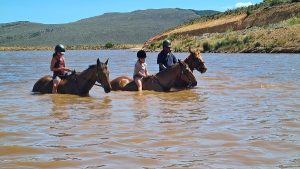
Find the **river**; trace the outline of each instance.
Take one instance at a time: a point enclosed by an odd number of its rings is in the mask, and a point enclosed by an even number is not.
[[[30,92],[34,84],[40,77],[51,73],[49,67],[52,51],[23,51],[21,52],[0,52],[0,168],[143,168],[300,168],[300,54],[203,54],[208,69],[205,74],[194,72],[198,82],[198,86],[193,89],[167,93],[150,91],[136,92],[113,91],[106,94],[102,88],[94,85],[88,97],[70,95],[55,95],[51,94],[39,95]],[[109,57],[110,79],[123,75],[132,76],[134,65],[136,61],[136,52],[125,50],[99,51],[66,51],[67,66],[78,71],[82,71],[92,64],[96,64],[96,59],[100,58],[103,63]],[[159,70],[156,61],[157,53],[148,53],[146,60],[151,75]],[[188,53],[174,53],[177,58],[184,59]]]

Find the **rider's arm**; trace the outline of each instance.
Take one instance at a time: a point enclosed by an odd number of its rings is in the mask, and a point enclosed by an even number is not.
[[[149,71],[148,73],[147,64],[145,68],[145,73],[146,77],[149,76]]]
[[[56,62],[56,58],[54,57],[53,56],[51,62],[50,66],[50,70],[53,71],[72,71],[70,69],[66,67],[56,68],[54,67]]]
[[[54,67],[56,62],[56,60],[53,56],[51,62],[50,66],[50,70],[53,71],[59,71],[59,69]]]
[[[162,70],[166,69],[166,66],[163,65],[163,57],[162,53],[159,53],[157,59],[157,64],[159,64],[159,69]]]
[[[159,68],[162,70],[166,69],[166,67],[161,63],[159,64]]]
[[[67,67],[65,62],[63,63],[65,64],[63,68],[62,67],[63,71],[71,72],[72,70]]]

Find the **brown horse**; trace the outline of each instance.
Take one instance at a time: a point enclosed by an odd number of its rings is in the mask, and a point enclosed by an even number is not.
[[[97,63],[98,64],[89,66],[89,68],[80,73],[81,72],[75,72],[75,71],[65,79],[62,79],[58,86],[58,90],[57,88],[58,93],[63,94],[72,94],[84,96],[89,94],[90,89],[95,85],[96,81],[101,84],[101,86],[105,89],[103,90],[107,93],[111,91],[111,86],[109,82],[109,80],[108,59],[105,63],[100,62],[99,58],[98,60],[97,58]],[[47,75],[38,80],[35,84],[32,90],[32,92],[46,93],[52,93],[53,81],[51,76]]]
[[[203,57],[201,55],[199,50],[191,50],[191,48],[189,48],[190,55],[183,61],[187,64],[188,64],[188,65],[192,72],[193,72],[194,68],[195,69],[201,73],[205,73],[207,70],[207,66],[206,68],[205,63]]]
[[[192,72],[189,68],[187,64],[181,61],[179,61],[179,62],[170,68],[160,72],[155,75],[149,76],[145,78],[142,79],[143,89],[144,90],[165,91],[170,91],[171,88],[174,87],[175,83],[177,83],[178,79],[183,82],[186,83],[190,84],[192,86],[196,86],[197,82]],[[121,76],[111,81],[112,90],[134,91],[137,91],[138,89],[134,81],[130,78],[125,76]]]
[[[192,72],[193,72],[194,69],[198,70],[201,73],[205,73],[207,70],[203,57],[201,55],[199,50],[191,50],[191,48],[189,48],[190,55],[183,61],[188,65]],[[183,81],[179,79],[177,79],[175,86],[175,88],[189,88],[194,86],[190,86],[190,84]]]

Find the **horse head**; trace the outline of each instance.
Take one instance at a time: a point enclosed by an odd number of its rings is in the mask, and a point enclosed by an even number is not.
[[[109,75],[108,62],[108,58],[107,61],[104,63],[100,62],[99,58],[98,60],[97,58],[97,82],[101,84],[101,85],[104,89],[105,92],[108,93],[110,92],[112,88],[109,80]]]
[[[202,73],[205,73],[207,70],[203,57],[201,55],[199,50],[192,50],[190,47],[189,49],[190,55],[185,59],[185,63],[187,63],[188,64],[190,69],[193,71],[195,69]]]
[[[182,82],[183,82],[189,85],[186,86],[190,87],[193,87],[197,85],[197,81],[194,75],[193,74],[193,73],[189,67],[185,62],[178,60],[178,62],[180,66],[181,70],[179,79],[181,83]]]

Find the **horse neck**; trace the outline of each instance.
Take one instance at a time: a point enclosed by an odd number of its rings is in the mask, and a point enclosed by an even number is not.
[[[97,78],[96,73],[96,68],[93,66],[91,66],[91,67],[87,69],[78,75],[77,79],[79,88],[82,94],[83,93],[88,93],[90,89],[94,86],[95,83]]]
[[[192,72],[195,68],[192,57],[191,56],[190,54],[184,61],[189,67]]]
[[[173,87],[177,78],[180,73],[180,66],[181,65],[177,64],[176,65],[170,68],[158,73],[156,76],[159,81],[162,86],[163,84],[163,87],[168,88],[169,88]]]

